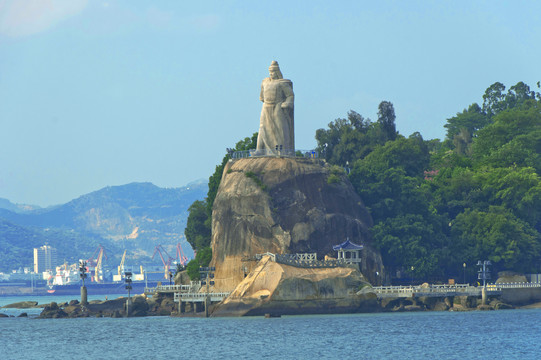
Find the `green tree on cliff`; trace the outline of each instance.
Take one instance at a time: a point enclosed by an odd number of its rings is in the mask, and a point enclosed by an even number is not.
[[[217,165],[213,174],[209,177],[208,190],[207,196],[204,201],[196,201],[190,206],[185,233],[186,238],[196,253],[196,258],[191,261],[187,264],[187,268],[188,274],[193,281],[199,278],[199,267],[208,265],[212,257],[212,252],[210,247],[211,241],[212,207],[217,194],[225,166],[231,157],[231,154],[236,151],[243,151],[256,149],[258,133],[254,133],[251,137],[247,137],[237,142],[234,148],[229,151],[223,158],[221,163]]]
[[[395,123],[395,119],[396,119],[394,107],[392,103],[388,101],[382,101],[378,107],[378,123],[380,126],[386,140],[391,140],[391,141],[395,140],[397,135]]]
[[[200,276],[199,268],[208,266],[212,258],[212,251],[210,247],[207,247],[197,252],[196,258],[192,260],[187,264],[186,269],[188,275],[192,281],[199,280]]]
[[[393,141],[397,136],[395,121],[395,111],[392,103],[388,101],[384,101],[380,103],[378,113],[378,122],[373,122],[352,110],[348,112],[346,119],[340,118],[328,124],[328,129],[318,129],[315,136],[317,143],[317,150],[326,161],[335,165],[344,166],[348,163],[351,164],[356,160],[364,158],[379,146],[383,145],[388,141]]]
[[[206,201],[195,201],[188,209],[189,213],[185,230],[186,239],[194,250],[202,249],[210,245],[211,235],[211,229],[209,225]]]
[[[429,184],[432,194],[431,207],[439,214],[448,218],[449,226],[446,232],[452,255],[447,259],[448,268],[459,269],[461,261],[470,263],[485,258],[492,260],[496,270],[511,270],[536,272],[540,270],[538,257],[539,253],[541,224],[538,220],[541,214],[539,171],[541,171],[541,106],[536,93],[532,93],[527,85],[520,83],[514,86],[505,94],[503,84],[497,83],[487,89],[483,111],[490,115],[486,124],[475,131],[475,135],[471,140],[471,151],[448,154],[444,149],[432,157],[431,166],[438,168],[438,173]],[[447,128],[452,129],[457,118],[452,118]]]
[[[464,261],[469,264],[485,259],[492,259],[496,271],[505,269],[536,272],[541,271],[540,253],[541,239],[541,94],[532,91],[526,84],[519,82],[508,90],[500,83],[492,84],[484,94],[482,107],[474,103],[462,112],[446,121],[447,136],[443,143],[437,140],[425,141],[418,133],[406,138],[400,135],[392,136],[392,126],[384,127],[394,115],[385,101],[380,104],[377,124],[351,111],[346,119],[338,119],[316,132],[318,148],[329,163],[344,166],[348,160],[351,168],[350,180],[370,211],[374,221],[372,232],[376,245],[380,248],[385,266],[393,271],[415,268],[415,277],[436,276],[442,280],[460,274]]]

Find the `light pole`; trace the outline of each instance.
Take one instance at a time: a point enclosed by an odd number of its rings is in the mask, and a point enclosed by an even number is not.
[[[414,278],[414,271],[415,267],[413,266],[411,266],[411,286],[413,286]]]
[[[129,305],[131,300],[130,293],[130,292],[132,288],[132,281],[131,276],[132,278],[132,272],[125,272],[125,283],[126,283],[125,287],[128,291],[128,298],[126,306],[126,316],[129,317]]]
[[[87,264],[85,260],[80,260],[79,267],[80,277],[82,281],[81,294],[81,304],[84,305],[87,303],[87,290],[85,284],[85,280],[87,277],[86,268]]]
[[[466,263],[463,263],[464,277],[464,284],[466,284]]]
[[[199,270],[201,278],[201,285],[206,285],[205,307],[205,317],[209,317],[209,309],[210,301],[209,296],[210,292],[209,291],[209,287],[210,285],[214,285],[214,281],[209,279],[214,279],[214,275],[215,267],[200,267]]]
[[[490,277],[490,273],[488,269],[488,266],[492,265],[490,261],[486,260],[484,262],[478,261],[477,265],[481,267],[479,271],[478,272],[478,279],[482,279],[483,281],[482,296],[482,305],[486,305],[487,294],[486,291],[486,280],[491,278]]]
[[[486,260],[482,262],[478,260],[477,266],[481,267],[479,271],[478,272],[478,279],[483,280],[483,287],[486,287],[486,280],[490,279],[491,278],[490,273],[487,267],[492,265],[490,261]]]

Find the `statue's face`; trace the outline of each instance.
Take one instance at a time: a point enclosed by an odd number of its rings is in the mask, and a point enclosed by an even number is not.
[[[274,80],[279,78],[278,75],[278,73],[276,69],[271,69],[269,70],[270,76],[270,78]]]

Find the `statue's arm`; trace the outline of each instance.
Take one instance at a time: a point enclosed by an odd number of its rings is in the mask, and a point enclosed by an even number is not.
[[[285,97],[286,98],[284,102],[282,103],[281,107],[283,108],[290,107],[288,108],[293,108],[294,104],[294,95],[292,87],[292,82],[290,81],[284,81],[282,85],[282,89]]]
[[[264,84],[266,79],[264,79],[261,84],[260,99],[261,102],[264,102]]]

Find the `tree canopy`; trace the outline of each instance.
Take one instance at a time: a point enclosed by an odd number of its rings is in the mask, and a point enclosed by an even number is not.
[[[444,141],[435,140],[425,141],[418,132],[406,138],[397,133],[394,126],[396,117],[390,103],[382,102],[378,109],[378,122],[374,123],[351,110],[347,119],[338,119],[329,124],[328,129],[320,129],[315,133],[319,149],[325,152],[325,159],[332,164],[343,166],[348,162],[353,165],[349,177],[373,217],[372,235],[382,254],[384,264],[391,273],[405,272],[419,278],[446,279],[460,274],[464,263],[472,265],[479,260],[491,260],[496,270],[512,270],[530,272],[540,272],[541,191],[539,174],[541,170],[541,96],[521,81],[507,90],[504,84],[497,82],[485,90],[482,106],[474,103],[448,120],[445,126],[447,133]],[[475,267],[469,265],[470,277],[473,281]]]

